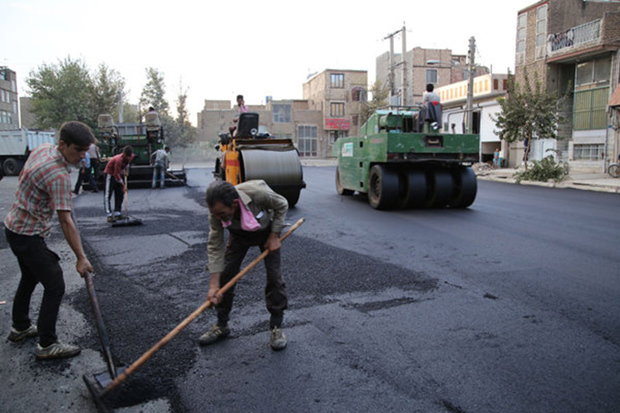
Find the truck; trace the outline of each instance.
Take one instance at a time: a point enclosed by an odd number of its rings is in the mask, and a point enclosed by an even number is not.
[[[115,124],[110,114],[102,114],[98,116],[98,126],[96,131],[101,158],[99,171],[94,171],[99,186],[103,187],[105,176],[103,172],[110,158],[122,152],[123,148],[128,145],[133,146],[134,158],[129,168],[128,183],[129,187],[147,187],[151,185],[154,167],[151,163],[151,156],[156,150],[165,148],[165,140],[163,128],[156,113],[148,113],[145,117],[145,123],[123,123]],[[174,169],[170,168],[165,172],[165,185],[170,186],[185,186],[187,180],[185,168]]]
[[[338,160],[335,176],[335,186],[338,194],[348,196],[356,192],[367,196],[369,204],[376,209],[441,208],[467,208],[474,202],[477,191],[477,181],[475,173],[471,167],[478,159],[480,139],[478,134],[457,134],[441,133],[439,124],[441,116],[432,115],[432,111],[425,111],[424,107],[388,107],[374,111],[360,129],[360,136],[339,138],[333,147]]]
[[[4,175],[9,176],[15,176],[19,174],[32,150],[41,144],[46,143],[57,144],[55,132],[45,131],[31,130],[23,128],[24,129],[14,130],[0,131],[0,167]]]
[[[291,139],[273,138],[267,133],[259,133],[259,114],[250,112],[240,114],[238,121],[238,128],[233,136],[230,131],[220,133],[216,149],[219,155],[216,160],[213,174],[215,179],[225,180],[235,185],[250,180],[259,179],[263,180],[277,193],[286,198],[290,207],[294,207],[299,200],[301,190],[306,187],[303,177],[303,172],[297,149]]]

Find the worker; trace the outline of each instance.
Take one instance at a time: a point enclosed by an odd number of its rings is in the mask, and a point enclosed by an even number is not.
[[[152,180],[152,188],[155,189],[157,182],[157,178],[159,175],[160,183],[160,188],[163,189],[165,185],[165,173],[168,167],[170,159],[170,148],[166,145],[164,149],[159,149],[151,155],[151,161],[154,162],[154,166]]]
[[[435,92],[434,91],[434,85],[430,83],[426,85],[426,92],[423,97],[423,103],[431,102],[435,102],[439,103],[440,101],[440,95]]]
[[[223,294],[218,291],[239,272],[243,260],[250,246],[258,246],[261,251],[270,250],[269,254],[264,258],[267,275],[267,282],[265,290],[266,305],[270,315],[270,345],[273,350],[283,350],[287,344],[287,339],[281,328],[284,310],[288,307],[288,297],[285,283],[281,273],[280,243],[279,234],[285,226],[284,222],[288,208],[288,202],[284,197],[276,193],[262,180],[247,181],[236,186],[226,181],[216,180],[208,188],[206,194],[206,202],[209,209],[209,219],[210,229],[207,246],[208,262],[207,268],[210,273],[210,283],[207,298],[216,305],[217,321],[199,340],[199,345],[209,345],[230,335],[228,323],[234,296],[234,286]],[[228,243],[224,242],[224,228],[229,230]]]
[[[421,122],[418,127],[419,131],[423,131],[423,126],[425,122],[435,125],[435,129],[440,129],[442,120],[442,107],[440,101],[440,97],[434,90],[434,85],[430,83],[426,85],[426,92],[423,97],[423,105],[420,111],[419,120]]]
[[[90,162],[95,180],[99,179],[101,171],[99,170],[100,164],[100,152],[98,146],[94,143],[89,147],[88,153],[90,158]]]
[[[97,184],[94,179],[92,172],[92,168],[91,163],[89,151],[86,151],[85,158],[81,160],[79,167],[80,167],[78,177],[74,190],[74,194],[78,195],[84,181],[90,184],[92,192],[98,192]]]
[[[245,104],[243,95],[240,94],[236,96],[238,115],[232,121],[236,124],[238,123],[239,117],[242,113],[246,113],[248,112],[248,108]],[[232,137],[237,127],[238,126],[234,125],[229,128],[229,132],[231,136]]]
[[[60,306],[66,288],[59,256],[47,247],[46,239],[51,233],[53,216],[56,211],[64,237],[77,258],[76,270],[82,276],[94,269],[86,256],[75,224],[71,216],[72,206],[70,170],[72,165],[77,166],[84,157],[95,138],[90,128],[81,122],[71,121],[63,124],[60,129],[58,145],[42,144],[33,150],[20,173],[14,201],[4,221],[6,239],[18,261],[21,271],[21,279],[15,295],[12,310],[12,326],[7,340],[14,342],[22,342],[27,339],[38,336],[39,340],[35,350],[35,358],[43,360],[77,356],[81,351],[80,347],[60,342],[56,334],[56,325]],[[33,291],[38,283],[42,284],[44,289],[36,327],[32,324],[29,315],[29,308]]]
[[[105,177],[104,196],[104,202],[107,218],[107,222],[113,222],[122,218],[121,209],[124,196],[127,189],[125,183],[121,174],[124,173],[126,177],[128,171],[128,167],[131,161],[134,157],[132,146],[125,146],[120,154],[113,156],[108,162],[104,170]],[[114,209],[112,213],[111,202],[112,195],[114,195]]]

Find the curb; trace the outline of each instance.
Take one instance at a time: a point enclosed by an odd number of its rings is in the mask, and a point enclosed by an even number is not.
[[[569,188],[581,190],[586,190],[595,192],[612,193],[620,193],[620,186],[595,184],[584,182],[548,182],[526,181],[522,181],[518,184],[514,178],[506,176],[507,177],[502,177],[483,175],[479,175],[476,177],[480,180],[484,180],[496,182],[508,183],[517,185],[522,185],[537,186],[553,188]]]

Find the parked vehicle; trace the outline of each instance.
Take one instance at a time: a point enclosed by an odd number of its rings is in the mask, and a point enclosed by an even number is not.
[[[477,191],[477,179],[471,166],[478,158],[480,140],[477,134],[440,134],[437,118],[441,119],[440,115],[429,116],[432,111],[427,112],[421,107],[391,107],[374,112],[361,128],[359,137],[338,138],[333,149],[337,151],[338,163],[335,179],[337,192],[341,195],[351,195],[355,192],[367,194],[370,205],[377,209],[416,208],[466,208],[474,202]]]
[[[46,143],[56,144],[56,137],[54,132],[19,129],[20,130],[0,131],[0,168],[5,176],[14,176],[18,175],[32,150],[41,144]]]

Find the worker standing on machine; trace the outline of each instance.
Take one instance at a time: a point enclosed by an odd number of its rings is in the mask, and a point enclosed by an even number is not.
[[[122,218],[121,212],[124,195],[126,191],[126,186],[120,173],[127,173],[127,168],[134,156],[132,146],[125,146],[122,153],[116,155],[109,160],[104,170],[106,180],[105,181],[104,202],[107,218],[107,222],[113,222]],[[114,197],[114,209],[112,212],[111,203],[112,194]]]
[[[228,323],[234,296],[234,285],[222,295],[218,290],[236,275],[250,246],[258,246],[261,251],[271,251],[264,259],[267,276],[267,283],[265,291],[266,305],[270,314],[271,346],[272,350],[283,350],[287,344],[287,339],[281,328],[284,310],[288,307],[288,297],[285,283],[281,273],[280,233],[285,226],[284,222],[288,208],[288,202],[284,197],[276,193],[262,180],[248,181],[234,186],[226,181],[217,180],[208,187],[206,194],[206,202],[209,209],[209,219],[210,229],[207,247],[208,261],[208,269],[211,275],[208,295],[208,299],[216,305],[217,323],[199,338],[199,345],[208,345],[225,338],[230,334]],[[229,230],[228,241],[225,245],[224,228]]]
[[[238,111],[239,115],[234,118],[233,121],[236,124],[238,123],[239,117],[242,113],[246,113],[248,112],[248,108],[245,104],[243,95],[237,95],[236,99],[238,108]],[[230,136],[232,137],[237,127],[238,126],[234,125],[229,128]]]

